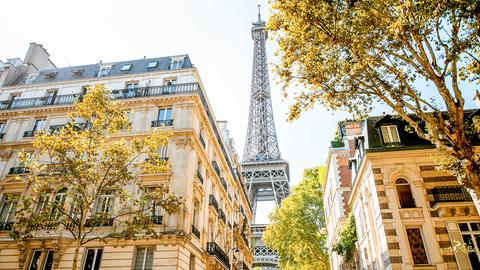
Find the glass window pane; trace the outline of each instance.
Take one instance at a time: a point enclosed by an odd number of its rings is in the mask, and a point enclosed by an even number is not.
[[[84,266],[84,270],[92,270],[94,266],[93,264],[94,262],[95,254],[95,250],[93,249],[89,249],[88,248],[87,253]]]
[[[166,109],[166,118],[164,119],[168,120],[172,119],[172,110],[173,109],[170,108]]]
[[[137,251],[135,260],[135,264],[134,269],[137,270],[142,270],[143,268],[145,253],[145,248],[141,247],[137,248]]]
[[[44,265],[43,270],[51,270],[53,265],[53,258],[54,252],[53,250],[49,250],[47,253],[47,254]]]
[[[158,120],[164,120],[165,118],[165,109],[160,109],[159,111]]]
[[[461,231],[469,231],[468,224],[466,223],[459,223],[459,227]]]
[[[384,143],[389,143],[391,142],[389,137],[388,130],[387,126],[381,126],[381,130],[382,136]]]
[[[145,260],[145,266],[144,270],[152,270],[153,260],[153,249],[152,247],[148,247],[147,250],[147,252]]]
[[[397,128],[396,126],[389,126],[390,130],[390,131],[392,142],[400,142],[400,141]]]
[[[39,250],[34,250],[31,261],[29,268],[29,270],[38,270],[40,269],[40,265],[39,265],[41,262],[40,263],[41,253],[43,253]]]
[[[98,249],[96,250],[97,252],[95,260],[95,263],[94,270],[98,270],[101,262],[102,252],[103,254],[103,249]]]
[[[470,223],[471,229],[473,231],[478,231],[480,230],[479,225],[479,223]]]

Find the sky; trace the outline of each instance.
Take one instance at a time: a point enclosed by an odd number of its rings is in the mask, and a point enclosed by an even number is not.
[[[250,32],[251,24],[257,17],[257,4],[261,4],[262,19],[269,16],[267,1],[251,0],[160,0],[156,1],[138,0],[134,1],[118,0],[91,1],[17,0],[2,2],[2,41],[0,45],[0,60],[17,57],[24,58],[30,42],[42,43],[50,54],[53,61],[58,67],[97,63],[101,60],[105,62],[184,54],[188,54],[198,70],[217,120],[227,120],[237,151],[242,155],[246,134],[248,117],[253,51],[253,43]],[[283,100],[277,78],[270,71],[270,81],[276,130],[282,157],[290,163],[290,181],[293,186],[301,180],[303,169],[325,163],[328,154],[329,144],[335,133],[337,122],[349,117],[346,113],[338,112],[334,113],[318,107],[303,114],[301,118],[293,122],[287,122],[286,117],[291,100]],[[279,60],[273,54],[276,48],[274,40],[269,40],[267,44],[268,58],[271,63],[275,63]],[[299,87],[294,91],[303,90]]]

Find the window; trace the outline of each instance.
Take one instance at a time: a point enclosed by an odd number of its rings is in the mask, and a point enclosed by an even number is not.
[[[414,208],[416,207],[414,199],[412,194],[410,185],[407,180],[403,179],[404,178],[399,178],[395,182],[400,205],[400,208]]]
[[[190,257],[189,266],[189,270],[195,270],[195,256],[191,254]]]
[[[45,126],[46,120],[47,119],[36,119],[34,124],[33,131],[36,131],[43,130]]]
[[[165,83],[164,89],[164,93],[173,93],[175,91],[176,85],[175,85],[177,82],[176,78],[170,78],[172,79],[168,79],[164,80],[164,85]]]
[[[44,254],[41,250],[34,250],[29,264],[28,270],[51,270],[53,267],[53,260],[54,252],[53,250],[49,250],[47,251],[45,256],[41,256]]]
[[[132,65],[133,64],[124,64],[121,69],[121,71],[127,71],[131,69]]]
[[[108,214],[112,214],[113,210],[114,200],[114,195],[112,194],[101,194],[97,200],[95,209],[95,213],[99,214],[104,213]]]
[[[38,214],[40,214],[47,206],[49,202],[50,196],[48,195],[44,195],[40,197],[38,202],[36,206],[35,212]]]
[[[161,204],[157,201],[152,198],[150,204],[146,206],[146,211],[150,212],[150,214],[148,213],[146,214],[151,216],[152,220],[154,224],[162,224],[162,218],[163,220]],[[149,191],[151,192],[155,192],[154,188]]]
[[[63,209],[65,203],[66,197],[66,193],[67,189],[66,188],[62,188],[64,189],[59,190],[55,196],[53,200],[53,206],[51,212],[52,217],[53,219],[57,219],[60,217],[60,213],[61,214],[59,209]]]
[[[406,230],[412,256],[415,265],[420,264],[428,264],[428,260],[424,245],[423,240],[421,233],[420,228],[407,228]]]
[[[109,73],[111,69],[111,66],[104,66],[100,67],[100,69],[98,73],[98,77],[103,77],[108,76]]]
[[[171,59],[170,64],[170,70],[174,70],[183,68],[183,62],[184,62],[183,58],[181,59]]]
[[[168,145],[161,145],[163,146],[159,147],[158,152],[160,159],[167,160],[168,158]]]
[[[103,249],[101,248],[88,248],[86,252],[85,260],[83,269],[86,270],[99,270],[100,268],[101,259],[103,251]]]
[[[156,68],[158,65],[158,61],[151,61],[153,62],[149,62],[147,68]]]
[[[30,84],[36,80],[39,74],[40,73],[30,73],[32,74],[28,74],[25,80],[25,84]]]
[[[137,247],[135,258],[134,270],[152,270],[153,258],[153,247]]]
[[[51,105],[55,104],[55,100],[57,96],[58,92],[58,90],[54,89],[56,90],[49,90],[47,93],[47,105]]]
[[[17,203],[17,199],[15,195],[13,194],[4,194],[2,201],[0,205],[0,230],[8,230],[10,229],[12,224],[13,224],[13,220]]]
[[[123,111],[124,114],[126,118],[128,123],[126,123],[126,125],[121,128],[124,130],[129,129],[131,126],[132,122],[132,118],[131,111]]]
[[[158,127],[167,126],[171,126],[173,122],[172,117],[172,108],[160,108],[158,113],[157,120],[152,122],[152,127]]]
[[[381,131],[384,144],[391,144],[400,143],[400,140],[398,132],[397,127],[396,125],[384,125],[386,126],[381,126]]]
[[[3,139],[3,138],[5,134],[4,130],[5,128],[5,122],[0,122],[0,140]]]
[[[473,222],[471,223],[458,223],[462,236],[463,241],[470,249],[478,251],[480,247],[480,222]],[[468,253],[469,260],[472,267],[472,269],[480,269],[480,254],[477,252]]]

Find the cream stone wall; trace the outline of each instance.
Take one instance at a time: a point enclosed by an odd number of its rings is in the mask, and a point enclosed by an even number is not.
[[[157,119],[158,109],[164,107],[172,107],[173,127],[163,127],[174,131],[168,147],[168,157],[172,164],[171,172],[167,174],[153,175],[142,175],[142,181],[149,185],[168,184],[172,192],[185,199],[180,213],[172,215],[163,214],[163,224],[155,228],[166,233],[165,238],[136,241],[114,241],[106,243],[91,242],[87,246],[96,247],[103,247],[101,269],[132,269],[136,246],[155,246],[153,265],[155,269],[230,269],[215,256],[207,253],[207,242],[216,242],[229,257],[234,270],[238,261],[243,261],[246,266],[250,266],[253,259],[249,245],[242,239],[239,230],[244,215],[250,223],[253,217],[243,186],[243,181],[232,174],[228,165],[230,159],[234,168],[240,169],[235,157],[225,156],[222,151],[223,138],[215,136],[216,122],[212,115],[213,123],[207,116],[214,113],[202,103],[198,92],[124,99],[117,101],[123,109],[131,112],[132,125],[130,130],[120,132],[116,137],[130,138],[134,136],[142,136],[151,129],[151,122]],[[60,105],[10,110],[0,110],[0,121],[5,121],[4,138],[0,142],[0,202],[5,194],[23,192],[24,184],[14,179],[16,175],[9,174],[9,168],[18,166],[17,155],[18,151],[31,149],[32,138],[23,137],[23,132],[32,130],[35,118],[46,118],[46,128],[52,125],[64,124],[69,120],[66,116],[72,105]],[[163,85],[166,78],[177,77],[177,83],[188,83],[197,82],[203,88],[196,69],[187,69],[120,76],[67,81],[54,84],[25,85],[0,88],[0,102],[8,99],[11,93],[22,93],[20,98],[43,97],[48,89],[58,89],[58,95],[80,93],[82,86],[103,83],[111,90],[124,88],[126,82],[134,80],[141,86]],[[61,231],[17,245],[8,235],[8,231],[0,231],[0,269],[19,269],[19,259],[24,261],[23,269],[27,269],[34,248],[54,249],[57,257],[54,269],[70,269],[74,251],[68,233]],[[217,213],[209,204],[209,197],[212,193],[215,196],[226,215],[226,223],[220,220]],[[193,209],[195,200],[199,202],[200,213],[196,226],[200,233],[200,240],[192,234]],[[217,162],[228,186],[227,192],[221,185],[220,178],[213,169],[212,160]],[[82,249],[79,269],[83,269],[84,253]],[[203,185],[197,177],[198,168],[203,176]],[[206,144],[205,148],[201,143],[199,137],[201,131]],[[195,266],[190,265],[190,255],[195,256]],[[233,248],[238,248],[238,252],[234,253]],[[196,167],[201,161],[201,168]]]

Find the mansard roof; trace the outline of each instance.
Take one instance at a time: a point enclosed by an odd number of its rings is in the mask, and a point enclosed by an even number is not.
[[[111,66],[111,69],[106,77],[116,76],[130,74],[138,74],[151,72],[155,71],[170,70],[170,65],[171,59],[183,58],[184,62],[182,68],[191,68],[193,66],[188,55],[180,55],[176,56],[172,56],[152,58],[146,58],[134,60],[105,63],[101,63],[68,67],[41,70],[36,78],[27,83],[30,84],[37,84],[57,82],[73,80],[82,80],[97,77],[101,67],[106,66]],[[19,78],[9,85],[20,85],[25,84],[29,74],[25,74]],[[130,69],[122,71],[122,67],[128,64],[132,65]],[[147,67],[152,62],[159,62],[155,67]]]

